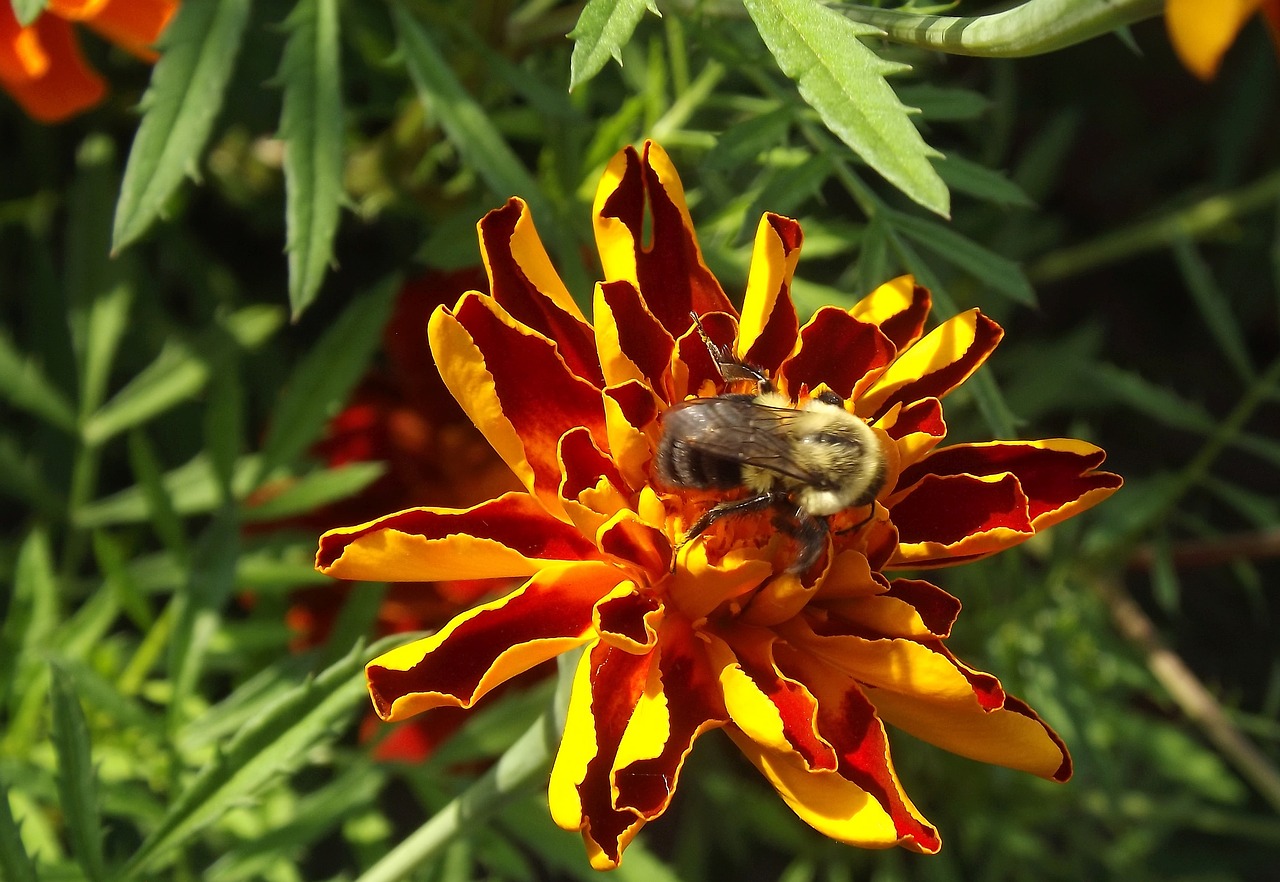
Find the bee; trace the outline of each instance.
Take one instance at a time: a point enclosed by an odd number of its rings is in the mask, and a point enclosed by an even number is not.
[[[716,503],[692,524],[680,545],[691,542],[721,519],[774,509],[776,526],[793,537],[799,549],[787,572],[804,573],[821,558],[830,529],[829,518],[840,512],[872,503],[885,482],[885,459],[878,438],[866,422],[849,412],[838,394],[825,390],[799,407],[777,392],[762,369],[737,359],[728,348],[712,342],[695,314],[696,327],[726,383],[747,382],[755,385],[753,393],[728,393],[682,402],[663,413],[654,467],[658,482],[674,490],[691,489],[728,493],[744,490],[748,493]]]

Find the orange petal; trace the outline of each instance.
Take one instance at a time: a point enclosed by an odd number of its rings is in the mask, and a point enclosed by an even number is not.
[[[555,270],[535,228],[526,202],[514,196],[501,208],[490,211],[477,225],[481,249],[492,295],[503,308],[517,320],[557,343],[561,355],[575,375],[600,386],[603,382],[592,329]]]
[[[595,234],[606,281],[627,280],[644,294],[651,310],[672,337],[677,337],[691,326],[690,314],[733,310],[720,285],[704,263],[693,229],[680,179],[664,150],[656,144],[646,141],[642,155],[630,146],[617,153],[607,166],[597,190],[593,211]]]
[[[1211,80],[1216,74],[1226,52],[1247,20],[1265,4],[1263,0],[1166,0],[1165,19],[1171,42],[1184,65],[1202,80]]]
[[[1003,335],[1002,329],[993,321],[974,309],[950,318],[900,355],[856,403],[857,414],[867,419],[881,415],[898,402],[909,404],[924,398],[941,398],[957,387],[979,367],[994,350]]]
[[[593,637],[592,616],[596,602],[614,588],[620,576],[616,568],[603,563],[579,563],[545,568],[513,593],[460,615],[438,633],[387,652],[366,666],[366,674],[375,709],[384,720],[399,720],[436,706],[470,707],[492,688],[540,663],[589,641]]]
[[[654,443],[649,436],[656,433],[656,423],[662,404],[649,387],[637,381],[629,381],[620,385],[607,387],[603,395],[610,454],[629,488],[641,488],[647,484]]]
[[[793,275],[800,256],[803,234],[799,224],[794,220],[766,212],[758,226],[740,323],[736,352],[747,363],[762,366],[772,374],[792,353],[797,345],[798,319],[790,293]]]
[[[31,118],[44,123],[56,123],[87,110],[101,101],[106,92],[105,82],[85,63],[70,24],[52,15],[42,15],[28,28],[19,28],[8,3],[0,5],[0,83]]]
[[[917,284],[912,276],[904,275],[882,285],[853,306],[849,311],[851,316],[859,320],[877,325],[880,329],[894,344],[898,351],[903,351],[920,338],[931,306],[931,296],[929,290]]]
[[[393,514],[362,525],[332,530],[322,536],[315,566],[323,573],[338,578],[369,581],[408,582],[524,576],[556,564],[601,558],[594,544],[569,524],[551,516],[526,493],[509,493],[466,510],[419,508]]]
[[[102,36],[144,60],[154,61],[158,55],[152,50],[179,7],[177,0],[111,0],[105,3],[93,2],[77,3],[66,0],[53,0],[50,5],[51,10],[64,6],[80,6],[87,12],[84,16],[87,25]],[[90,7],[98,7],[91,12]]]
[[[1011,696],[1006,696],[1001,708],[985,709],[974,699],[934,700],[917,695],[867,688],[865,692],[884,721],[921,739],[954,753],[980,761],[1028,772],[1038,776],[1061,782],[1070,778],[1072,769],[1070,757],[1061,739],[1024,703]]]
[[[940,402],[935,398],[925,398],[908,405],[895,405],[878,420],[876,425],[885,431],[896,449],[899,468],[906,469],[921,459],[946,436],[946,427]]]
[[[960,611],[960,601],[930,583],[919,580],[897,579],[891,582],[889,590],[872,595],[822,603],[821,610],[827,614],[838,616],[866,634],[917,639],[947,637]]]

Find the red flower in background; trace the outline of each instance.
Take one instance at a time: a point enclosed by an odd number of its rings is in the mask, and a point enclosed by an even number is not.
[[[49,0],[47,7],[30,25],[22,27],[8,2],[0,3],[0,83],[31,118],[44,123],[58,123],[97,105],[107,93],[103,79],[87,64],[80,50],[73,23],[83,24],[103,37],[147,62],[154,62],[157,56],[150,47],[156,42],[178,7],[178,0]]]

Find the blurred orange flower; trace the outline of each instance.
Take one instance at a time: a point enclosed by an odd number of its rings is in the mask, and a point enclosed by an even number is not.
[[[73,23],[81,23],[108,40],[149,63],[157,57],[150,47],[156,42],[178,7],[178,0],[49,0],[47,7],[30,25],[22,27],[8,2],[0,3],[0,84],[32,118],[43,123],[59,123],[96,105],[107,93],[102,78],[87,64],[80,50]]]
[[[1199,78],[1209,81],[1216,75],[1224,55],[1248,19],[1260,12],[1265,16],[1274,38],[1280,43],[1280,0],[1167,0],[1165,18],[1171,41],[1183,64]]]

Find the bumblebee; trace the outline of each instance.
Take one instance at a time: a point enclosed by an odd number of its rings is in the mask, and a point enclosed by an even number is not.
[[[723,518],[773,509],[775,524],[794,538],[799,549],[787,572],[804,573],[821,558],[830,529],[829,518],[842,511],[872,503],[885,481],[885,462],[878,438],[866,422],[847,411],[840,396],[827,390],[797,407],[777,391],[761,369],[737,359],[728,349],[711,341],[694,315],[699,332],[726,383],[745,381],[755,384],[754,393],[728,393],[683,402],[663,413],[654,465],[657,480],[672,490],[692,489],[728,493],[745,490],[748,494],[719,502],[703,514],[688,530],[681,544],[691,541]]]

